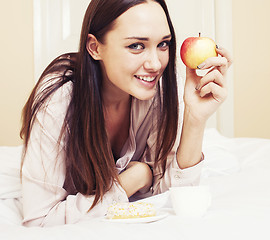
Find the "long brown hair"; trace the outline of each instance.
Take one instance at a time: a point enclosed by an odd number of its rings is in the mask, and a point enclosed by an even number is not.
[[[57,58],[46,68],[32,92],[23,110],[22,119],[21,137],[24,139],[24,149],[26,153],[33,124],[37,113],[39,109],[52,93],[69,81],[73,81],[73,89],[71,99],[59,138],[65,138],[65,143],[66,181],[64,186],[70,195],[79,192],[86,195],[95,195],[95,199],[91,207],[92,209],[97,203],[111,187],[114,182],[119,180],[110,144],[107,137],[103,112],[101,91],[102,93],[101,69],[98,61],[95,61],[88,53],[86,47],[88,34],[93,34],[102,43],[106,34],[113,26],[115,19],[130,8],[136,5],[147,2],[147,0],[92,0],[87,8],[83,22],[78,53],[65,54]],[[174,31],[165,2],[162,0],[154,0],[161,5],[166,14],[172,37],[169,53],[169,62],[162,76],[162,88],[159,92],[159,129],[161,129],[157,138],[156,164],[161,166],[164,174],[167,156],[171,150],[176,139],[178,114],[178,105],[177,88],[175,68],[175,54],[176,50],[175,35]],[[46,78],[52,74],[53,76],[58,75],[58,80],[49,85],[40,92],[38,90]]]

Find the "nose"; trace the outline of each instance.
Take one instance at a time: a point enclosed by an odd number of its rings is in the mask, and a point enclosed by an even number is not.
[[[156,72],[160,70],[161,68],[161,62],[157,51],[155,50],[154,50],[150,52],[149,53],[146,60],[145,60],[144,64],[144,68],[149,71],[154,72]]]

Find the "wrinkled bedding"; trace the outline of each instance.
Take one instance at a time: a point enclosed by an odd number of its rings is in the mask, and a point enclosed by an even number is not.
[[[106,222],[103,218],[94,219],[71,225],[59,226],[48,228],[28,228],[21,226],[22,217],[20,171],[20,158],[22,147],[0,147],[0,239],[66,239],[141,239],[181,239],[185,240],[210,239],[228,239],[232,240],[251,239],[270,240],[270,140],[254,138],[227,138],[221,135],[214,129],[206,129],[203,147],[205,161],[200,185],[209,185],[212,193],[212,204],[203,218],[191,219],[186,219],[176,216],[173,211],[168,192],[142,200],[154,203],[157,208],[168,213],[167,217],[159,221],[148,223],[135,223],[131,224]]]

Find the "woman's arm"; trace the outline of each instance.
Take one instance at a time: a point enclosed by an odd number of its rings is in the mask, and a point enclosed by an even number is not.
[[[128,197],[132,196],[134,194],[139,191],[141,193],[147,193],[152,185],[153,176],[150,168],[147,164],[142,162],[133,161],[128,164],[128,165],[125,171],[122,172],[119,176],[120,183],[123,188],[125,191]]]
[[[194,166],[201,161],[202,157],[202,145],[205,126],[205,123],[193,123],[193,121],[189,118],[192,118],[187,110],[185,110],[181,137],[180,144],[177,151],[177,161],[180,168],[183,169]]]
[[[217,51],[220,56],[207,59],[204,63],[200,65],[200,69],[210,69],[208,73],[205,76],[201,77],[197,75],[195,70],[187,68],[186,73],[186,79],[184,97],[185,107],[182,132],[180,143],[177,153],[177,161],[180,168],[182,169],[194,166],[201,160],[202,144],[205,126],[208,119],[218,108],[226,98],[227,94],[226,73],[232,61],[228,52],[224,49],[217,48]]]
[[[228,53],[225,49],[216,49],[220,56],[215,58],[211,58],[205,61],[205,65],[200,69],[207,69],[211,68],[207,74],[203,77],[198,76],[195,70],[191,69],[187,69],[187,78],[185,84],[184,95],[180,84],[178,89],[180,109],[179,120],[179,130],[174,147],[168,155],[165,172],[163,173],[159,166],[155,165],[154,152],[156,148],[156,140],[159,129],[153,128],[147,139],[147,145],[145,153],[142,157],[141,161],[146,163],[153,168],[153,175],[152,194],[158,194],[167,191],[170,187],[196,185],[199,183],[202,166],[200,162],[202,158],[202,146],[203,138],[206,122],[210,116],[214,113],[225,99],[227,94],[225,76],[228,68],[231,64],[231,60]]]

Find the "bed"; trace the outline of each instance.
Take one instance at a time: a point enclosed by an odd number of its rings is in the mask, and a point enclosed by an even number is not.
[[[229,138],[222,136],[216,129],[206,129],[205,134],[203,148],[205,156],[205,161],[200,184],[210,186],[212,197],[212,203],[206,214],[200,218],[188,219],[175,216],[172,208],[169,191],[143,200],[155,204],[158,209],[169,214],[168,216],[158,221],[147,223],[116,223],[99,218],[74,224],[47,228],[28,228],[21,226],[22,215],[21,210],[20,160],[21,146],[15,147],[0,147],[0,239],[47,239],[120,239],[181,239],[186,240],[209,239],[213,240],[232,239],[251,239],[270,240],[270,140],[255,138]]]

